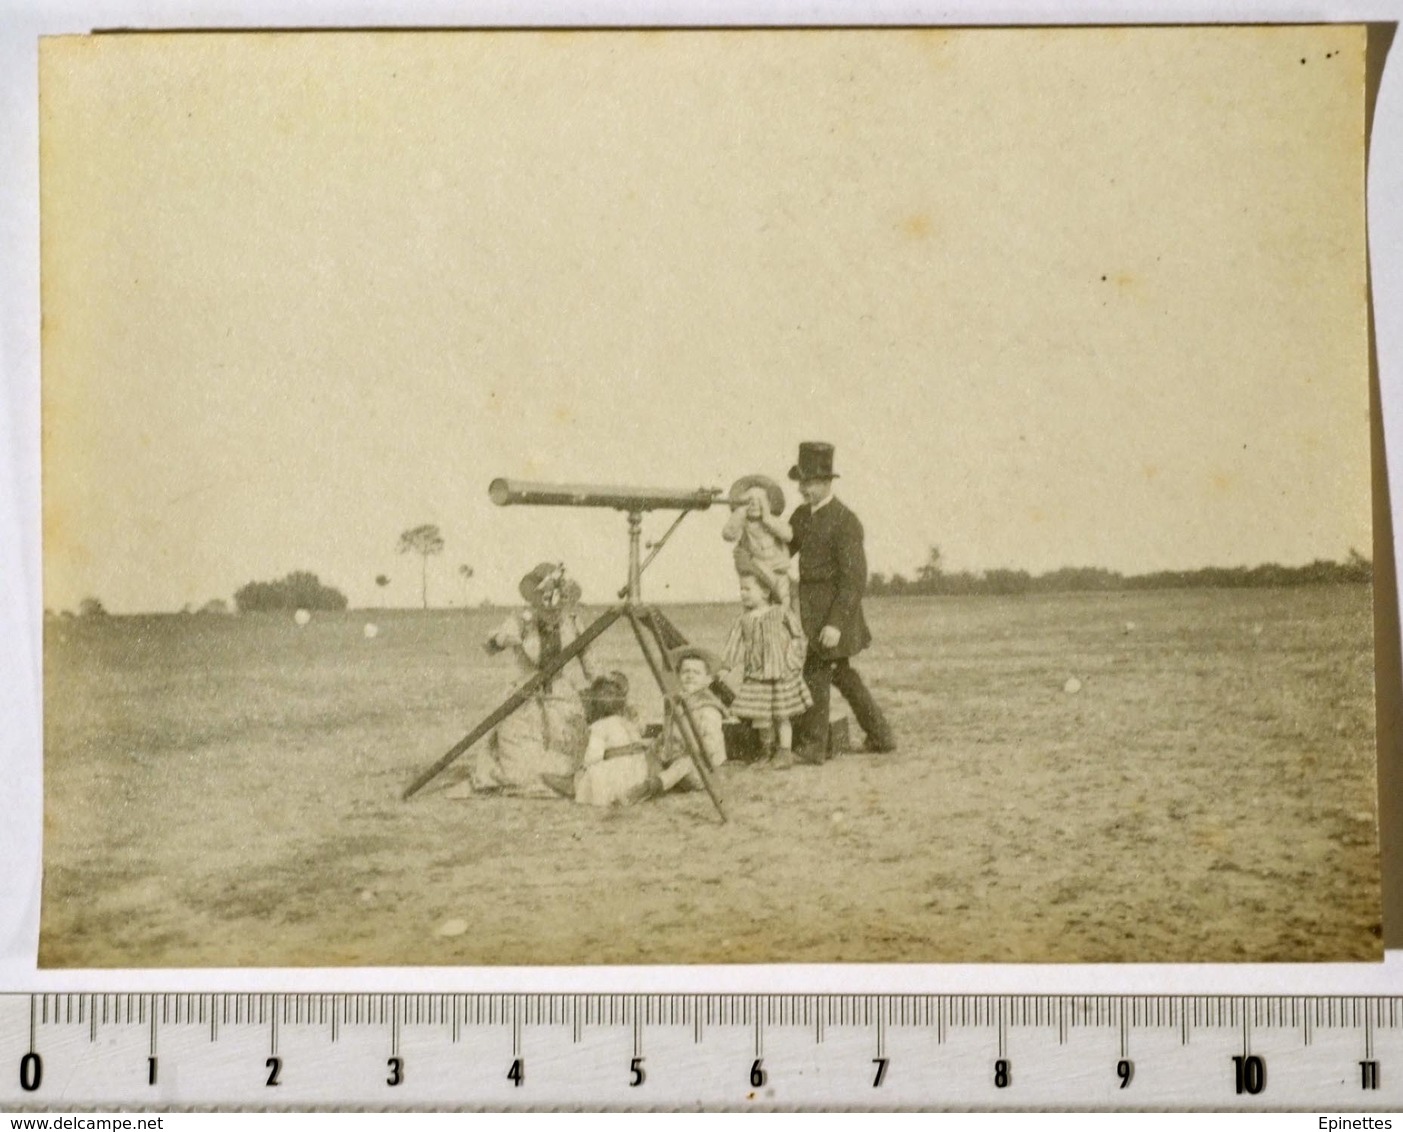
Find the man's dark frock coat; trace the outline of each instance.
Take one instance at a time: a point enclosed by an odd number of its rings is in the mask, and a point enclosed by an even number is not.
[[[831,498],[815,511],[807,504],[800,505],[791,516],[792,538],[789,548],[800,556],[799,606],[805,633],[809,640],[810,652],[828,660],[855,656],[872,642],[863,614],[862,599],[868,581],[863,529],[859,518],[837,498]],[[834,649],[823,649],[817,642],[822,628],[831,625],[841,632],[840,642]]]

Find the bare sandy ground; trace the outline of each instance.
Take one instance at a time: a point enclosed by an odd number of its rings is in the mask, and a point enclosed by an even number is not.
[[[497,702],[506,672],[478,648],[483,631],[501,613],[323,616],[300,632],[285,618],[151,618],[53,624],[46,646],[45,868],[40,961],[45,966],[597,964],[698,962],[1255,961],[1371,960],[1381,957],[1370,602],[1365,587],[1316,587],[1281,591],[1198,591],[996,599],[891,599],[869,603],[876,642],[861,666],[902,738],[895,755],[847,755],[819,769],[725,768],[722,779],[730,821],[722,825],[702,793],[607,812],[554,801],[446,797],[452,775],[407,804],[400,789]],[[722,606],[671,611],[692,639],[720,640],[734,611]],[[647,680],[631,641],[617,629],[601,643],[601,660]],[[466,931],[440,934],[456,918]]]

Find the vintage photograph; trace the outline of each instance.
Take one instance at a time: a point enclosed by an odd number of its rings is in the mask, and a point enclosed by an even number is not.
[[[42,968],[834,963],[1378,961],[1382,956],[1376,776],[1364,26],[112,34],[48,38],[40,47],[44,631]]]

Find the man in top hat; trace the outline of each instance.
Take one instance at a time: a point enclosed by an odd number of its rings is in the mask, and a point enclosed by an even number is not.
[[[863,527],[857,516],[833,495],[834,447],[828,443],[802,442],[797,463],[788,471],[806,501],[791,515],[792,538],[790,550],[799,554],[799,608],[809,647],[803,671],[815,704],[795,722],[795,758],[819,763],[827,758],[830,686],[837,686],[866,735],[866,751],[886,753],[895,749],[894,735],[850,660],[870,644],[871,637],[863,615],[862,598],[867,582]]]

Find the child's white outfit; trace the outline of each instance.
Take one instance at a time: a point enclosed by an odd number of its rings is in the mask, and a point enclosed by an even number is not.
[[[803,676],[803,667],[806,651],[806,639],[797,614],[784,606],[772,604],[758,609],[744,611],[732,628],[725,650],[725,661],[728,668],[742,670],[743,680],[730,711],[739,719],[768,722],[795,718],[814,703]]]
[[[746,507],[740,506],[733,510],[723,529],[723,538],[735,543],[734,560],[737,573],[744,575],[754,568],[762,571],[771,582],[782,604],[789,604],[789,592],[791,557],[788,544],[767,527],[762,519],[753,519],[748,516]]]
[[[611,715],[595,721],[589,728],[589,738],[581,769],[575,780],[575,801],[583,804],[608,805],[624,801],[646,784],[650,771],[647,755],[648,744],[643,741],[637,727],[631,720],[619,715]]]
[[[633,720],[614,714],[590,724],[590,737],[582,768],[576,777],[574,799],[577,803],[600,806],[627,805],[667,792],[693,773],[690,761],[680,760],[667,767],[656,767],[651,756],[652,744],[642,739]]]

